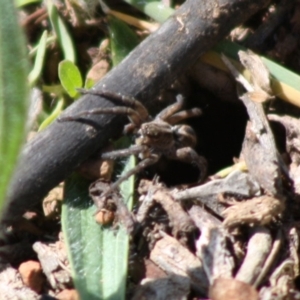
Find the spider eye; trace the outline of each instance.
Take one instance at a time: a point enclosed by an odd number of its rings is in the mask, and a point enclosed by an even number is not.
[[[154,138],[160,135],[159,134],[159,133],[157,129],[153,126],[145,125],[147,126],[143,126],[145,127],[141,129],[141,132],[145,135],[149,137]]]
[[[149,131],[148,133],[147,131],[147,136],[152,139],[157,139],[161,136],[160,135],[157,131]]]

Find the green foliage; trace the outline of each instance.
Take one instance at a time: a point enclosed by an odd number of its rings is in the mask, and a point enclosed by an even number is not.
[[[48,117],[43,121],[39,127],[38,131],[40,131],[44,129],[52,123],[60,114],[63,110],[64,104],[64,100],[65,99],[61,98],[57,101],[57,103],[55,107]]]
[[[72,62],[68,60],[64,60],[59,63],[58,74],[62,85],[71,98],[76,98],[79,94],[77,90],[77,89],[82,87],[83,83],[81,75],[79,70],[77,66]]]
[[[99,299],[120,300],[125,299],[128,261],[129,237],[122,226],[115,230],[111,228],[99,227],[93,218],[93,213],[96,209],[91,203],[88,194],[88,183],[81,178],[75,175],[67,181],[65,189],[65,200],[62,213],[62,220],[63,230],[69,254],[75,285],[80,295],[81,299]],[[111,40],[111,48],[114,66],[118,64],[138,43],[137,37],[128,26],[121,21],[114,18],[109,18],[109,29]],[[120,185],[121,194],[129,209],[132,210],[134,189],[134,175]],[[134,167],[135,163],[135,158],[131,157],[128,161],[123,171],[124,172]],[[120,147],[128,147],[130,140],[118,142]]]
[[[19,25],[13,1],[2,1],[0,12],[0,106],[0,167],[1,171],[0,182],[0,211],[1,211],[11,177],[16,165],[21,146],[24,140],[25,128],[27,116],[28,99],[29,91],[27,83],[27,76],[29,71],[29,67],[26,50],[24,37]]]
[[[85,82],[84,88],[87,89],[91,89],[94,85],[95,84],[94,80],[90,79],[92,78],[87,78]]]
[[[83,81],[79,70],[77,66],[72,62],[68,60],[64,60],[59,63],[58,73],[61,83],[61,87],[60,85],[56,86],[43,86],[43,90],[50,93],[54,93],[60,97],[55,107],[50,114],[41,124],[38,130],[39,131],[43,130],[55,120],[60,114],[63,110],[65,102],[62,93],[62,86],[67,93],[68,93],[71,98],[77,98],[79,95],[77,89],[82,87]]]
[[[114,66],[118,65],[123,59],[139,42],[136,34],[122,21],[112,16],[108,16],[110,39],[111,50],[113,65]]]
[[[16,7],[19,7],[17,8],[24,6],[35,3],[40,3],[43,1],[39,0],[15,0]]]
[[[129,243],[129,238],[124,227],[115,229],[98,225],[93,217],[95,211],[95,207],[91,202],[88,192],[89,182],[85,180],[78,175],[73,175],[67,180],[65,188],[65,197],[62,210],[62,226],[66,243],[68,246],[68,254],[73,274],[75,286],[79,293],[81,299],[91,299],[120,300],[125,299]],[[129,209],[132,209],[133,201],[132,195],[134,191],[134,178],[132,177],[121,185],[121,191],[123,198]],[[134,166],[135,160],[132,156],[128,161],[124,170],[125,172]]]
[[[297,90],[300,90],[300,76],[297,74],[292,72],[286,68],[274,62],[267,58],[263,57],[261,57],[262,60],[270,72],[271,75],[279,81],[284,83]],[[219,53],[223,53],[227,56],[236,60],[239,61],[238,55],[238,51],[242,50],[246,51],[247,49],[235,43],[227,41],[221,41],[215,48],[215,50]]]
[[[162,23],[174,13],[174,9],[171,8],[166,6],[161,2],[163,1],[149,0],[140,1],[138,0],[124,0],[128,3],[134,6],[156,21],[160,23]]]
[[[58,13],[57,9],[51,0],[46,0],[49,17],[53,28],[57,36],[59,42],[62,48],[64,54],[64,58],[71,61],[71,62],[75,63],[76,59],[76,57],[74,48],[72,40],[64,23]]]
[[[43,92],[51,94],[49,93],[51,93],[59,97],[61,97],[63,94],[65,90],[64,89],[60,84],[56,84],[58,85],[43,85],[42,90],[43,88]]]
[[[30,86],[34,86],[34,85],[40,76],[43,66],[45,56],[47,39],[47,31],[44,31],[39,42],[37,46],[37,51],[33,68],[29,74],[28,77],[29,84]]]

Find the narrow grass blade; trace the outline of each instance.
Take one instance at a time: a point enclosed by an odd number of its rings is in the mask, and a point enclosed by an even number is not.
[[[37,51],[35,59],[33,68],[29,74],[28,78],[29,84],[32,88],[38,79],[41,73],[43,66],[46,50],[47,35],[47,31],[45,30],[43,33],[37,46]]]
[[[60,99],[59,99],[54,109],[48,117],[43,121],[39,127],[38,131],[40,131],[44,129],[52,123],[60,114],[63,110],[64,104],[64,99],[62,98]]]
[[[21,146],[24,140],[29,96],[29,89],[27,83],[27,77],[29,70],[25,40],[19,24],[13,1],[4,1],[1,3],[0,16],[0,109],[0,167],[1,171],[0,182],[0,211],[2,211],[3,202],[6,195],[9,182],[15,167]]]
[[[57,9],[51,0],[47,0],[47,7],[50,20],[53,28],[58,38],[58,40],[62,49],[64,54],[64,58],[71,61],[75,64],[76,58],[75,51],[73,43],[70,35],[63,21],[59,15]]]
[[[50,44],[55,42],[57,39],[57,37],[55,35],[51,35],[47,37],[46,42],[46,47],[50,45]],[[38,50],[39,46],[39,43],[38,45],[32,48],[29,52],[29,58],[31,58],[35,56]]]
[[[272,87],[274,95],[291,103],[300,107],[300,76],[267,58],[261,57],[264,63],[269,70],[272,77]],[[203,61],[223,70],[228,71],[220,57],[220,53],[223,53],[230,58],[234,59],[238,63],[238,58],[237,53],[241,50],[246,50],[246,48],[232,42],[227,41],[223,41],[216,46],[214,50],[209,52],[202,57]]]

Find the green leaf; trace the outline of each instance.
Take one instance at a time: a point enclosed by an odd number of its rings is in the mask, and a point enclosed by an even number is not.
[[[63,21],[59,15],[57,9],[51,0],[47,0],[47,7],[50,20],[53,28],[56,34],[63,51],[64,55],[64,58],[71,61],[75,64],[76,58],[73,42]]]
[[[106,231],[104,236],[105,240],[114,242],[114,244],[110,243],[106,244],[106,246],[103,250],[103,254],[102,261],[103,259],[102,291],[103,289],[102,299],[120,300],[125,299],[128,265],[129,241],[129,237],[125,229],[121,226],[116,235],[113,230]],[[120,186],[120,192],[129,210],[131,211],[133,206],[135,181],[135,176],[131,176],[128,180],[123,182]],[[126,173],[131,169],[135,167],[136,161],[135,157],[131,156],[128,160],[122,173],[121,176]],[[128,145],[128,140],[126,144]]]
[[[134,6],[156,21],[160,23],[162,23],[173,14],[175,10],[171,8],[166,6],[161,2],[153,0],[146,0],[142,1],[138,0],[124,0],[128,3]]]
[[[57,103],[57,104],[54,109],[51,113],[42,123],[39,127],[38,131],[40,131],[44,129],[48,126],[59,116],[63,109],[64,104],[64,100],[62,97]]]
[[[81,299],[91,299],[120,300],[125,299],[125,293],[127,277],[129,242],[129,237],[124,228],[120,225],[118,229],[103,227],[97,224],[93,217],[95,209],[88,194],[89,182],[75,174],[66,181],[65,188],[65,197],[62,209],[62,227],[65,238],[75,286],[79,293]],[[133,204],[134,178],[133,176],[121,185],[121,190],[124,200],[130,210]],[[134,157],[130,157],[125,167],[124,172],[130,169],[134,166],[135,161]]]
[[[113,65],[114,66],[118,65],[129,53],[139,42],[137,35],[133,32],[127,24],[120,20],[112,16],[108,16],[108,20],[110,37],[111,48]]]
[[[45,30],[42,35],[40,41],[39,41],[36,55],[33,69],[31,71],[29,74],[28,78],[29,84],[31,87],[34,86],[35,83],[39,77],[43,67],[44,60],[46,49],[47,35],[47,31]]]
[[[70,96],[70,97],[74,98],[79,95],[77,89],[82,87],[83,81],[82,83],[82,78],[79,70],[77,66],[72,62],[68,60],[64,60],[59,63],[58,74],[62,85],[66,91]]]
[[[93,218],[93,214],[95,209],[88,194],[89,182],[78,175],[74,173],[65,183],[65,195],[62,210],[62,228],[67,248],[69,260],[71,267],[74,284],[80,295],[80,299],[98,299],[101,292],[100,287],[101,271],[100,260],[102,255],[101,230]]]
[[[15,0],[15,3],[16,7],[20,8],[20,7],[35,3],[40,3],[43,1],[39,0]]]
[[[0,167],[1,171],[0,182],[0,212],[2,209],[3,202],[6,195],[9,182],[15,167],[21,146],[24,140],[29,94],[29,89],[27,83],[27,77],[29,70],[29,63],[27,58],[26,43],[23,33],[19,24],[13,1],[2,1],[0,12],[0,106]]]

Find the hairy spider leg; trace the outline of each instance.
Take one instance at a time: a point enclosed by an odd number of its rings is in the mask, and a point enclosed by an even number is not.
[[[135,110],[138,115],[139,113],[140,119],[140,124],[145,121],[149,120],[149,115],[147,110],[143,104],[139,101],[133,97],[123,95],[119,93],[115,93],[110,91],[100,90],[95,90],[91,89],[91,90],[82,89],[78,89],[79,92],[83,94],[90,94],[104,97],[110,100],[115,101],[116,101],[125,105],[129,106]]]
[[[91,115],[104,114],[112,114],[116,115],[118,114],[123,115],[127,115],[127,116],[131,115],[133,121],[134,120],[139,120],[138,122],[140,121],[140,117],[138,113],[136,111],[129,107],[124,106],[120,106],[120,107],[97,108],[98,109],[87,110],[77,114],[70,116],[64,116],[59,118],[58,120],[62,122],[67,121],[79,121],[84,117]]]
[[[185,147],[183,148],[177,149],[176,152],[174,159],[193,164],[197,166],[200,171],[199,182],[203,181],[206,175],[207,171],[207,162],[205,158],[201,156],[199,156],[195,150],[190,147]]]
[[[155,164],[159,159],[161,155],[155,154],[151,154],[151,156],[141,161],[133,168],[123,175],[115,182],[110,186],[110,189],[102,194],[102,197],[108,196],[112,191],[119,187],[119,186],[122,182],[126,180],[133,175],[134,175],[140,172],[144,169],[151,165]]]
[[[179,93],[176,97],[176,101],[175,103],[168,106],[159,113],[156,117],[156,119],[160,119],[166,121],[168,118],[169,117],[181,109],[184,103],[184,99],[182,95],[180,94]]]
[[[131,123],[124,126],[124,133],[127,134],[135,132],[139,128],[143,122],[149,121],[150,119],[148,112],[144,105],[139,101],[133,97],[121,95],[121,94],[108,91],[80,89],[77,90],[83,94],[90,94],[104,97],[113,101],[117,101],[132,108],[132,110],[128,110],[128,113],[125,113],[128,117]],[[59,121],[81,121],[78,118],[70,117],[62,117]],[[106,111],[98,111],[99,114],[103,113],[109,114],[108,110]],[[82,112],[82,116],[86,116],[88,114],[88,110],[87,112]],[[117,106],[113,109],[121,110]],[[116,114],[119,112],[113,111],[112,114]],[[118,113],[121,114],[121,112]]]
[[[199,108],[193,108],[193,109],[181,111],[170,116],[166,119],[166,122],[172,125],[176,124],[188,118],[200,116],[202,114],[202,110]]]
[[[134,145],[129,148],[112,151],[104,153],[101,154],[101,158],[104,159],[115,159],[123,157],[127,157],[131,155],[136,155],[144,151],[145,147],[146,146],[140,145]]]

